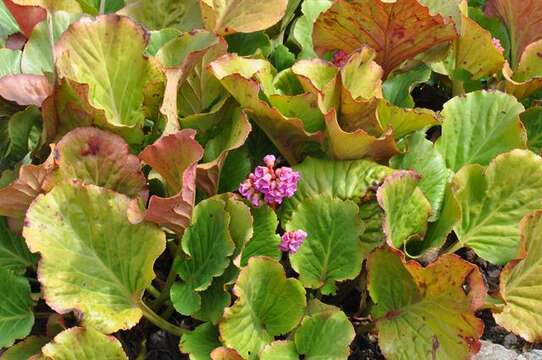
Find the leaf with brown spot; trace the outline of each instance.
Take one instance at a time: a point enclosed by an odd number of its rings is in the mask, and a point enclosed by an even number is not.
[[[440,15],[431,16],[429,10],[415,0],[398,0],[394,1],[368,0],[359,0],[345,1],[336,1],[329,9],[318,17],[314,26],[313,39],[316,52],[321,55],[329,51],[342,50],[349,54],[364,45],[374,48],[377,54],[376,60],[382,67],[386,76],[405,61],[437,45],[456,39],[457,35],[453,23],[445,21]]]
[[[483,322],[475,316],[474,312],[479,304],[476,300],[485,295],[485,289],[480,282],[481,276],[477,267],[452,254],[442,256],[435,262],[424,268],[416,261],[405,261],[402,253],[389,249],[378,249],[370,256],[368,262],[368,287],[370,295],[375,304],[371,312],[376,321],[380,347],[386,359],[399,359],[403,360],[418,359],[469,359],[480,350],[480,339],[484,327]],[[465,284],[472,285],[468,294],[462,289]]]
[[[212,351],[210,355],[212,360],[244,360],[238,353],[236,350],[224,347],[220,347]]]
[[[58,170],[52,180],[52,185],[62,182],[77,180],[87,184],[92,184],[114,190],[132,197],[144,193],[146,189],[146,179],[140,169],[141,165],[137,156],[130,154],[128,144],[119,136],[93,127],[84,127],[76,129],[65,135],[55,148],[54,154],[54,160]]]

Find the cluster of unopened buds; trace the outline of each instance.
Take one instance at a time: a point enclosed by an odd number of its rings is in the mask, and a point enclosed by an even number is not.
[[[299,173],[288,167],[281,167],[274,170],[276,158],[272,155],[268,155],[263,158],[265,166],[257,166],[254,171],[249,176],[239,187],[239,191],[241,195],[251,202],[254,206],[258,207],[266,203],[274,208],[282,203],[283,199],[292,197],[296,190],[300,177]]]

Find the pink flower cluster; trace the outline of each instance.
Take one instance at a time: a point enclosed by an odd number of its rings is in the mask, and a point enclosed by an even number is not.
[[[295,254],[298,250],[301,245],[307,237],[307,233],[302,230],[295,230],[297,231],[288,232],[284,233],[281,238],[281,242],[279,246],[280,250],[284,252],[289,252]]]
[[[281,204],[284,198],[289,198],[293,196],[297,188],[300,177],[299,173],[294,171],[288,167],[282,167],[274,170],[276,158],[272,155],[266,155],[263,160],[266,166],[257,166],[254,171],[239,187],[239,192],[255,206],[261,206],[264,202],[272,206]]]
[[[492,41],[493,44],[498,51],[502,54],[504,53],[504,48],[503,48],[501,43],[499,39],[495,38],[493,38]]]

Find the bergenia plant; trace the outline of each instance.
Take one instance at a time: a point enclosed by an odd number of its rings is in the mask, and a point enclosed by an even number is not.
[[[542,92],[542,1],[490,0],[2,0],[0,12],[0,359],[64,360],[139,359],[245,360],[352,359],[428,360],[514,357],[534,358],[542,340]]]

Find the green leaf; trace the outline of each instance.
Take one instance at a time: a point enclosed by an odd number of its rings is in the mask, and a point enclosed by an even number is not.
[[[290,52],[290,50],[284,45],[280,44],[280,45],[276,47],[273,51],[270,56],[270,60],[273,65],[279,72],[286,69],[291,67],[295,62],[296,58],[294,54]]]
[[[0,78],[7,75],[20,74],[21,72],[21,64],[22,52],[19,50],[11,50],[3,47],[0,51]]]
[[[259,32],[245,33],[240,33],[227,36],[226,40],[228,44],[228,52],[232,53],[236,53],[241,56],[248,56],[256,54],[260,50],[262,55],[265,57],[269,56],[273,50],[273,47],[268,35],[263,31],[257,31]]]
[[[216,348],[222,346],[218,339],[219,333],[217,327],[209,323],[204,323],[195,328],[193,331],[185,334],[181,337],[180,350],[184,353],[189,354],[190,360],[208,360],[210,357],[210,353]]]
[[[422,177],[417,185],[422,191],[431,204],[432,213],[428,221],[434,221],[438,219],[440,215],[440,211],[444,197],[445,189],[449,179],[450,175],[445,162],[442,156],[435,148],[432,142],[426,139],[424,132],[416,132],[408,139],[406,153],[396,156],[390,160],[390,165],[394,168],[408,170],[413,170]]]
[[[10,231],[7,225],[5,218],[0,218],[0,268],[10,271],[16,274],[21,275],[25,272],[26,268],[33,265],[36,261],[36,257],[30,253],[23,239]]]
[[[254,226],[253,235],[246,245],[242,253],[240,265],[242,266],[246,266],[250,257],[259,256],[266,256],[280,261],[281,253],[279,249],[280,242],[280,238],[276,231],[278,224],[278,220],[274,211],[269,206],[265,205],[259,208],[253,207],[251,209],[251,213],[253,218]]]
[[[0,4],[0,44],[4,47],[5,42],[9,35],[19,32],[20,30],[18,25],[11,13],[7,8],[3,1]]]
[[[152,31],[149,31],[150,39],[146,49],[146,53],[151,56],[155,56],[162,46],[163,46],[170,41],[180,36],[181,36],[182,32],[174,28],[164,28],[164,29]]]
[[[382,227],[384,215],[383,211],[378,205],[377,201],[369,201],[371,202],[364,203],[360,205],[360,218],[365,227],[365,230],[360,238],[362,244],[363,252],[364,253],[368,254],[385,242],[385,235],[383,234]]]
[[[144,29],[129,18],[116,15],[106,15],[95,19],[84,18],[72,24],[63,35],[61,40],[55,45],[55,54],[58,76],[80,84],[88,85],[88,103],[103,115],[94,120],[116,132],[121,133],[131,143],[138,143],[142,138],[142,129],[144,121],[143,102],[143,90],[150,67],[147,60],[143,55],[147,44],[147,36]]]
[[[192,30],[202,28],[202,24],[199,4],[199,0],[183,0],[182,2],[175,0],[126,0],[126,6],[119,11],[118,14],[130,16],[145,26],[149,30],[161,30],[167,28],[174,28],[183,32]]]
[[[235,244],[229,231],[230,215],[226,208],[226,203],[219,199],[210,198],[200,203],[195,207],[192,219],[192,224],[186,231],[182,239],[182,249],[189,258],[180,260],[176,265],[177,271],[182,281],[175,284],[171,291],[172,301],[177,311],[185,315],[191,315],[199,310],[201,303],[199,292],[205,290],[210,286],[213,279],[223,274],[230,262],[229,258],[235,250]]]
[[[218,193],[232,192],[237,190],[242,182],[246,179],[251,170],[252,165],[249,152],[247,147],[241,147],[241,148],[231,151],[226,158],[220,173]]]
[[[484,296],[483,279],[476,266],[462,260],[454,255],[442,255],[436,262],[423,269],[416,261],[406,262],[392,250],[378,249],[370,256],[368,262],[368,287],[370,295],[375,304],[371,312],[376,321],[380,349],[387,359],[451,359],[468,358],[479,351],[480,347],[479,339],[483,331],[483,322],[474,315],[479,298]],[[469,286],[469,293],[465,294],[463,285]]]
[[[306,316],[296,330],[295,335],[295,342],[298,353],[303,355],[306,360],[314,359],[346,360],[350,353],[349,345],[354,340],[355,332],[353,327],[345,313],[338,308],[331,306],[325,310]]]
[[[136,156],[131,154],[127,143],[119,136],[93,127],[81,127],[73,130],[64,136],[55,147],[55,162],[58,167],[54,181],[58,183],[78,180],[86,184],[91,184],[110,189],[129,196],[134,197],[146,190],[146,179],[140,169],[141,165],[139,160]]]
[[[30,334],[34,321],[34,315],[32,311],[33,303],[31,297],[31,290],[27,279],[16,275],[4,267],[0,267],[0,292],[2,295],[0,302],[0,348],[8,347],[12,345],[15,340],[23,338]]]
[[[62,34],[68,29],[69,25],[80,18],[82,14],[74,14],[62,11],[56,11],[51,14],[51,18],[40,23],[33,29],[32,34],[25,46],[22,54],[21,67],[23,73],[34,74],[38,75],[54,72],[53,55],[53,46],[59,39]],[[52,23],[52,34],[50,34],[49,21]]]
[[[400,107],[409,108],[414,108],[415,106],[414,100],[410,94],[413,88],[417,85],[425,82],[430,79],[431,69],[425,65],[421,65],[403,73],[398,73],[387,79],[382,85],[382,89],[384,97],[393,104]]]
[[[386,75],[405,61],[433,47],[456,39],[457,35],[453,24],[445,21],[440,15],[431,15],[428,9],[420,4],[417,0],[401,0],[383,3],[370,0],[356,0],[348,2],[336,2],[325,12],[318,17],[314,26],[313,39],[315,51],[321,55],[329,51],[343,50],[348,54],[365,45],[375,49],[377,53],[376,62],[382,66]],[[403,19],[413,20],[405,23]]]
[[[519,114],[524,111],[523,106],[512,96],[499,92],[476,91],[468,94],[463,97],[455,97],[446,103],[442,112],[442,135],[436,143],[436,147],[445,159],[448,167],[454,171],[458,171],[462,166],[469,164],[487,165],[496,155],[509,151],[515,148],[525,148],[526,138],[525,130],[521,125]]]
[[[320,14],[329,8],[332,4],[332,0],[311,0],[303,2],[301,9],[303,15],[296,20],[291,36],[292,40],[302,49],[298,56],[299,59],[309,59],[318,57],[313,48],[313,43],[312,36],[314,23]]]
[[[127,196],[91,185],[63,184],[54,187],[52,191],[36,199],[28,210],[23,233],[31,252],[41,252],[41,261],[39,266],[40,280],[45,299],[49,305],[59,313],[63,313],[76,309],[82,312],[84,318],[83,323],[94,327],[105,333],[110,333],[129,328],[137,324],[142,315],[139,303],[145,289],[155,276],[152,265],[165,248],[165,235],[159,228],[148,223],[132,224],[128,219],[127,214],[131,201]],[[101,226],[90,226],[89,220]]]
[[[456,247],[465,246],[472,248],[480,257],[494,264],[504,264],[517,257],[520,240],[519,222],[526,214],[541,207],[542,199],[542,158],[526,150],[514,150],[510,152],[500,155],[485,169],[478,165],[467,166],[457,173],[454,179],[455,196],[460,204],[462,219],[454,229],[459,241]]]
[[[305,291],[299,280],[286,278],[284,271],[280,263],[266,257],[254,257],[249,260],[248,266],[242,269],[234,289],[234,293],[237,297],[235,304],[225,310],[224,316],[219,325],[221,338],[225,345],[238,351],[240,355],[246,358],[254,359],[265,346],[273,341],[275,336],[283,335],[295,328],[303,316],[306,304]]]
[[[514,261],[509,263],[500,274],[500,294],[504,302],[504,307],[493,314],[497,323],[530,342],[539,342],[542,337],[542,329],[539,321],[542,310],[542,304],[539,287],[534,284],[539,284],[542,279],[542,212],[539,210],[526,216],[522,221],[520,225],[522,240],[522,254]]]
[[[542,107],[537,106],[530,108],[521,115],[521,119],[523,123],[526,128],[528,137],[528,145],[530,150],[536,153],[540,153],[542,149]]]
[[[431,205],[417,185],[420,178],[414,171],[397,171],[387,178],[377,192],[377,197],[379,205],[383,208],[386,214],[383,229],[389,244],[395,248],[400,249],[410,241],[418,241],[424,238],[425,233],[427,229],[427,223],[431,213]]]
[[[392,105],[386,101],[380,101],[377,108],[378,121],[384,131],[391,129],[395,138],[399,139],[415,131],[421,130],[435,125],[439,125],[436,114],[429,110],[420,108],[410,109],[403,108]]]
[[[281,223],[286,223],[291,217],[292,212],[302,203],[307,199],[319,195],[326,195],[333,198],[338,198],[344,200],[351,200],[356,203],[360,203],[362,198],[366,195],[369,190],[383,181],[385,177],[392,173],[392,169],[373,162],[364,160],[344,161],[335,161],[312,158],[307,158],[304,162],[293,167],[299,173],[301,177],[295,196],[286,200],[281,208]]]
[[[112,13],[120,9],[124,4],[124,0],[77,0],[84,12],[93,15],[99,15],[100,7],[103,2],[104,9],[104,13]]]
[[[267,29],[280,21],[285,14],[288,3],[288,0],[277,0],[272,2],[256,0],[201,0],[200,3],[203,21],[206,29],[210,30],[220,35],[225,35],[237,33],[250,33]]]
[[[293,341],[285,340],[278,340],[280,341],[275,341],[270,344],[266,346],[259,356],[260,360],[299,360],[299,356],[296,350],[295,344]]]
[[[364,253],[360,237],[364,230],[363,226],[359,218],[359,208],[354,202],[320,195],[304,201],[294,212],[290,221],[286,223],[286,231],[304,230],[308,235],[296,254],[290,254],[290,261],[293,269],[300,274],[300,279],[305,287],[319,289],[324,294],[335,293],[336,282],[355,278],[360,272],[362,260],[368,254]]]
[[[48,343],[49,339],[46,337],[30,336],[25,339],[19,342],[8,349],[3,353],[1,359],[4,360],[24,360],[31,359],[35,355],[41,355],[41,349],[44,345]]]
[[[236,277],[238,269],[232,263],[229,268],[225,271],[223,275],[217,278],[213,278],[211,285],[205,290],[199,293],[201,300],[199,310],[191,316],[202,321],[208,321],[217,324],[223,314],[225,308],[231,304],[231,295],[227,289],[228,284],[230,283],[231,273],[234,273]]]
[[[0,120],[0,131],[5,134],[6,146],[0,146],[0,151],[1,159],[8,165],[16,163],[23,159],[31,149],[29,147],[30,143],[29,139],[33,128],[37,128],[41,122],[41,116],[39,108],[35,106],[30,106],[25,109],[14,114],[7,120]]]
[[[56,336],[53,341],[42,348],[42,352],[45,358],[53,360],[67,360],[71,359],[86,360],[104,359],[117,360],[127,360],[128,358],[124,352],[121,343],[114,337],[104,335],[92,328],[75,327],[64,331]]]

